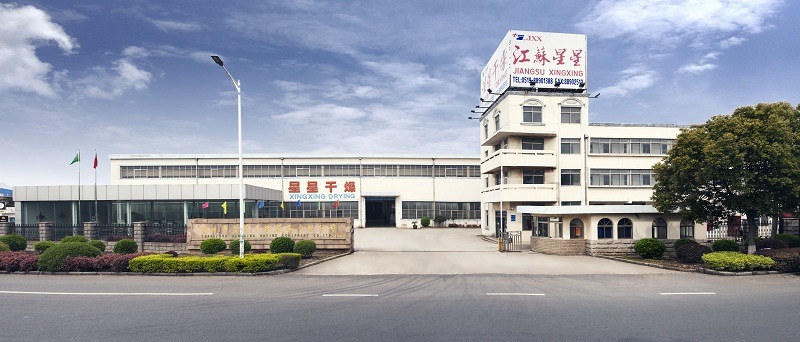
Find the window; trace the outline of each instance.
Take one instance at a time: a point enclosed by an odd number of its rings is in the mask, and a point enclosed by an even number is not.
[[[594,186],[652,186],[654,182],[654,176],[651,170],[643,169],[590,169],[590,184]]]
[[[431,218],[434,217],[433,212],[433,202],[427,201],[402,201],[402,219],[420,219],[427,216]]]
[[[561,123],[580,123],[581,107],[561,107]]]
[[[544,150],[544,140],[543,138],[539,138],[523,137],[522,140],[522,149],[525,150]]]
[[[435,202],[436,215],[441,215],[448,219],[480,219],[480,202]]]
[[[561,138],[561,154],[580,154],[580,138]]]
[[[590,153],[607,154],[633,154],[637,155],[642,154],[666,155],[674,143],[675,139],[648,139],[626,138],[592,138],[590,141]]]
[[[571,239],[583,237],[583,222],[579,219],[575,218],[570,221],[570,237]]]
[[[651,233],[653,238],[660,239],[667,239],[667,224],[665,220],[661,218],[656,218],[652,224],[652,231]]]
[[[612,232],[613,230],[613,222],[607,218],[602,218],[598,223],[597,232],[598,230],[598,239],[609,239],[613,238]]]
[[[581,201],[562,201],[561,204],[561,206],[579,206],[581,205]]]
[[[499,115],[495,115],[494,118],[495,127],[495,131],[499,131],[500,127],[500,119]]]
[[[398,165],[399,176],[404,177],[431,177],[433,173],[432,172],[432,165]]]
[[[623,218],[618,221],[617,227],[618,231],[617,238],[620,239],[632,239],[632,232],[633,224],[631,220],[627,218]]]
[[[399,165],[362,165],[362,177],[396,177],[398,173],[397,169]]]
[[[284,165],[283,169],[284,171],[284,176],[289,177],[318,177],[322,176],[322,165]]]
[[[694,222],[690,220],[682,220],[680,223],[680,238],[694,238]]]
[[[523,171],[523,184],[544,184],[544,169],[527,169]]]
[[[281,177],[281,165],[244,165],[244,178],[277,178]]]
[[[561,169],[561,185],[581,185],[580,178],[580,169]]]
[[[542,123],[542,106],[523,106],[523,123]]]
[[[484,124],[483,126],[484,130],[484,139],[488,139],[488,124]]]
[[[325,176],[360,176],[360,169],[359,165],[323,165]]]

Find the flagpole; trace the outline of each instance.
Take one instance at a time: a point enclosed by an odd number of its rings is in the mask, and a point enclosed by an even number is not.
[[[97,197],[97,165],[98,167],[97,159],[97,155],[96,148],[94,151],[95,153],[93,165],[94,171],[94,190],[95,210],[94,222],[99,222],[98,204]]]

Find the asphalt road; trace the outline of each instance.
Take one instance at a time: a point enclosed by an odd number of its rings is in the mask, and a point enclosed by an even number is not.
[[[800,277],[792,275],[725,277],[688,273],[609,275],[419,275],[319,276],[292,273],[276,276],[250,277],[53,276],[0,274],[0,341],[11,341],[420,341],[674,341],[795,341],[800,335]]]

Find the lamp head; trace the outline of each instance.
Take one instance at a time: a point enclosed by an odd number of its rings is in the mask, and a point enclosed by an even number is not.
[[[215,55],[212,55],[211,57],[214,62],[220,66],[224,66],[224,64],[220,57]]]
[[[561,83],[560,81],[556,81],[554,84],[554,87],[558,88],[559,86],[560,88]]]
[[[579,83],[579,88],[583,88],[585,85],[585,81],[584,83],[583,81]]]

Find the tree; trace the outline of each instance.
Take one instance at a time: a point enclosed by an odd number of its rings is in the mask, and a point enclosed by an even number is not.
[[[749,227],[756,227],[756,218],[760,216],[776,216],[784,212],[796,212],[800,204],[800,106],[794,108],[788,103],[782,102],[737,108],[732,115],[715,116],[703,124],[682,130],[665,159],[653,167],[657,182],[653,189],[654,206],[661,212],[679,212],[684,218],[699,222],[706,222],[744,213]],[[757,229],[751,228],[748,232],[747,241],[750,254],[754,251]]]

